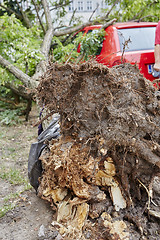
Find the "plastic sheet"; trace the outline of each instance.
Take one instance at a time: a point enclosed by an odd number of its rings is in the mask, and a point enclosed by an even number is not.
[[[50,140],[53,138],[55,139],[59,137],[60,133],[60,126],[58,122],[60,117],[59,114],[54,114],[51,122],[47,128],[38,136],[38,142],[31,144],[28,161],[28,175],[30,183],[35,189],[36,190],[37,190],[39,185],[39,181],[38,180],[42,173],[42,165],[40,160],[39,159],[40,156],[42,152],[46,147],[47,146],[44,142],[46,141],[44,140]]]

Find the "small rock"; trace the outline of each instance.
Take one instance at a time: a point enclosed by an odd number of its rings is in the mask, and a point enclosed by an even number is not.
[[[86,239],[89,239],[91,236],[91,232],[89,231],[84,234]]]
[[[63,239],[61,235],[59,233],[55,239],[56,240],[62,240]]]
[[[44,237],[45,235],[45,229],[44,225],[41,225],[39,229],[38,236],[39,237]]]
[[[160,195],[160,177],[158,176],[157,175],[154,179],[153,184],[153,191],[154,191]]]
[[[52,231],[49,231],[47,234],[48,239],[52,239],[52,240],[56,238],[58,236],[59,232],[56,230]]]

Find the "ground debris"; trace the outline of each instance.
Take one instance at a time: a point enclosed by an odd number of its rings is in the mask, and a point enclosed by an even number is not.
[[[104,239],[118,240],[127,239],[138,239],[147,235],[148,239],[157,238],[159,231],[157,225],[160,202],[159,195],[151,187],[152,178],[160,173],[160,102],[157,97],[156,91],[151,82],[141,76],[137,67],[127,64],[116,66],[111,69],[94,62],[87,62],[80,65],[64,65],[52,64],[42,79],[37,89],[37,96],[40,105],[46,108],[46,114],[59,112],[60,116],[61,135],[58,140],[52,140],[47,143],[49,151],[40,156],[43,170],[38,191],[40,197],[49,201],[52,207],[57,209],[57,222],[61,236],[65,239],[93,239],[97,240]],[[156,225],[153,237],[146,228],[150,223],[153,217]],[[145,189],[153,190],[152,202]],[[137,208],[140,213],[138,217],[138,222],[134,221]],[[147,209],[147,216],[145,207],[148,200],[150,204]],[[145,223],[143,227],[139,224],[142,218]],[[131,218],[135,225],[131,225]]]

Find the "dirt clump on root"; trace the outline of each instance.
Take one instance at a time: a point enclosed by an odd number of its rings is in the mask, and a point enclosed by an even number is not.
[[[87,62],[80,65],[64,65],[52,64],[43,77],[37,89],[37,95],[40,105],[45,107],[48,113],[60,113],[61,135],[58,140],[52,140],[48,142],[48,147],[42,154],[40,158],[43,168],[38,194],[42,198],[48,200],[53,208],[57,210],[57,221],[52,224],[58,228],[63,239],[110,239],[114,240],[119,239],[160,239],[160,124],[160,103],[157,92],[150,81],[143,78],[137,67],[127,64],[116,66],[110,69],[95,62]]]

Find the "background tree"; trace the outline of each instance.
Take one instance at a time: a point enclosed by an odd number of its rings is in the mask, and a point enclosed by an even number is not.
[[[114,7],[112,0],[109,0],[105,2],[107,2],[109,6],[110,7],[107,9],[105,9],[104,12],[109,11],[109,9],[110,8],[112,10],[112,11],[109,16],[110,17],[116,16],[118,22],[122,21],[120,22],[129,21],[153,21],[157,22],[159,18],[159,12],[160,4],[159,0],[144,0],[146,1],[140,0],[128,0],[114,1],[115,3],[117,2]],[[113,10],[112,7],[113,5],[113,8]]]

